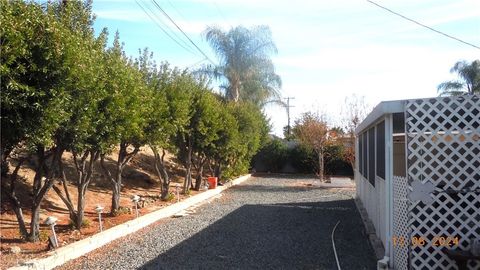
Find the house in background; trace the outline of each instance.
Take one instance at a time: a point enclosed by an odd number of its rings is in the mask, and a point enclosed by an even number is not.
[[[445,250],[470,250],[472,240],[480,238],[480,95],[466,95],[454,97],[442,97],[422,99],[380,102],[356,130],[356,159],[355,178],[357,189],[357,198],[362,204],[375,228],[376,234],[383,244],[385,251],[385,259],[391,269],[455,269],[455,262],[446,255]],[[480,269],[480,261],[469,260],[468,269]]]

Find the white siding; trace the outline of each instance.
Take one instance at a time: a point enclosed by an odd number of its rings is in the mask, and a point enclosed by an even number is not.
[[[386,198],[385,181],[376,176],[375,187],[372,186],[367,179],[357,172],[355,172],[355,178],[357,191],[357,195],[362,202],[363,205],[367,212],[367,213],[375,228],[376,234],[382,241],[384,247],[387,245],[386,240],[386,223],[387,205]]]

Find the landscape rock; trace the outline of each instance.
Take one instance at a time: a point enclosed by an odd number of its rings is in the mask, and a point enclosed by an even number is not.
[[[14,246],[10,247],[10,252],[13,254],[17,254],[21,253],[21,248],[17,246]]]
[[[337,220],[342,220],[334,234],[343,269],[376,269],[375,253],[362,233],[363,228],[361,219],[352,200],[353,190],[332,191],[312,187],[300,190],[293,186],[295,179],[266,177],[253,179],[226,191],[219,196],[202,204],[177,213],[174,217],[145,228],[140,232],[128,236],[101,249],[58,268],[67,270],[78,269],[337,269],[329,237]],[[313,207],[324,204],[324,207]]]

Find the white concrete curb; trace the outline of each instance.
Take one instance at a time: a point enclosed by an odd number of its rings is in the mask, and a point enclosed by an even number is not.
[[[250,178],[252,174],[246,174],[227,183],[223,186],[219,186],[215,189],[211,189],[164,208],[111,228],[79,241],[57,249],[49,253],[49,257],[29,261],[20,266],[11,267],[9,270],[29,269],[39,269],[44,270],[53,268],[62,265],[68,261],[84,255],[116,239],[120,238],[137,231],[159,220],[173,215],[203,201],[207,200],[217,195],[227,189],[243,182]]]

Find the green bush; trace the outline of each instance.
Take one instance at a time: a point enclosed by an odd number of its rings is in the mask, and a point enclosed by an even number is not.
[[[282,173],[286,172],[303,173],[307,174],[316,173],[318,170],[318,156],[313,150],[301,144],[293,143],[289,147],[285,141],[281,139],[271,139],[254,157],[251,164],[255,171],[260,172]],[[328,175],[353,175],[353,172],[349,164],[343,160],[343,145],[331,145],[326,147],[324,160],[325,164],[325,173]]]
[[[309,174],[318,171],[318,165],[317,156],[313,150],[302,145],[299,144],[289,150],[288,158],[291,163],[292,167],[294,168],[297,173],[304,173]]]
[[[285,165],[288,159],[289,155],[289,151],[287,147],[286,143],[279,139],[272,139],[267,142],[265,146],[253,157],[252,162],[252,167],[256,170],[262,172],[280,172]]]

